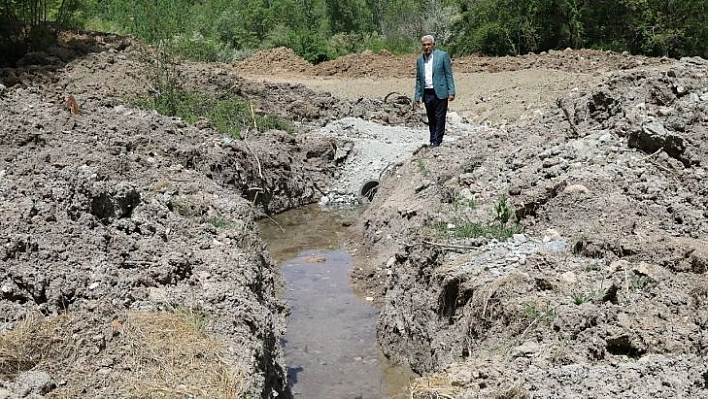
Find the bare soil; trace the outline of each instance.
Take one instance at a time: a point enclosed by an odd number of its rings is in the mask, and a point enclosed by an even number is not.
[[[669,59],[641,57],[591,50],[566,50],[540,54],[530,54],[518,57],[492,57],[472,56],[454,59],[453,64],[457,93],[455,101],[450,104],[450,110],[459,114],[469,123],[477,124],[504,125],[517,121],[537,117],[547,109],[554,107],[556,98],[573,90],[582,90],[599,82],[606,77],[608,72],[649,66],[657,66],[670,63]],[[392,92],[412,98],[415,56],[395,56],[389,53],[374,54],[370,53],[354,54],[312,66],[288,49],[280,48],[260,52],[235,65],[235,72],[254,79],[275,82],[300,83],[314,90],[331,93],[339,97],[356,100],[362,98],[384,98]]]
[[[386,356],[422,374],[410,393],[413,398],[542,397],[708,397],[708,314],[708,201],[708,63],[700,58],[675,60],[581,50],[501,58],[475,57],[453,60],[460,95],[451,108],[455,129],[439,149],[420,148],[384,169],[377,195],[352,230],[360,243],[353,281],[381,307],[377,335]],[[259,236],[255,219],[321,199],[358,155],[357,143],[373,144],[386,134],[347,128],[351,118],[380,126],[424,130],[420,111],[410,106],[413,57],[361,53],[312,67],[283,48],[261,53],[235,65],[182,62],[169,66],[184,88],[243,96],[257,108],[295,122],[297,133],[243,131],[244,140],[229,140],[204,121],[193,124],[134,108],[134,98],[153,92],[151,77],[162,68],[154,52],[125,37],[71,34],[49,52],[29,54],[16,69],[0,69],[0,354],[1,395],[8,397],[124,397],[126,392],[154,397],[207,397],[221,391],[225,397],[290,397],[281,346],[287,308],[277,294],[282,278]],[[134,355],[144,318],[187,313],[205,321],[199,329],[225,351],[200,355],[219,357],[228,389],[219,391],[187,379],[179,386],[134,385],[148,365],[166,364],[165,357]],[[520,233],[507,240],[448,235],[462,225],[499,224],[498,211],[507,207]],[[31,334],[53,343],[52,347],[23,345],[28,317],[39,318]],[[67,95],[75,96],[82,113],[73,116],[63,104]],[[149,381],[171,381],[154,374]]]

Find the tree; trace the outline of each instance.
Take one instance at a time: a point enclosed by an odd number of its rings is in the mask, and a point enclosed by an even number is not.
[[[67,25],[70,21],[73,14],[80,5],[79,0],[0,0],[0,64],[7,64],[11,63],[28,51],[43,49],[54,41],[56,28]]]

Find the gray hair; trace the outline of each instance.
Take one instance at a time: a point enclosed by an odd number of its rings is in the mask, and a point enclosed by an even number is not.
[[[431,35],[426,35],[421,38],[421,42],[428,40],[429,40],[433,43],[431,44],[435,44],[435,40],[433,36]]]

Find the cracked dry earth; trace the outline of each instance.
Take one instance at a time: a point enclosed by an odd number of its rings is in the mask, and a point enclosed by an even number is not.
[[[411,386],[411,398],[498,398],[708,398],[708,250],[707,245],[708,63],[701,59],[652,59],[590,51],[568,51],[519,57],[456,60],[461,100],[452,107],[450,135],[438,150],[414,146],[415,136],[425,132],[420,113],[404,101],[383,101],[384,92],[408,93],[407,61],[387,54],[353,56],[317,68],[288,57],[286,65],[301,65],[297,74],[286,68],[258,78],[244,68],[265,55],[256,53],[247,65],[180,63],[175,71],[184,87],[246,98],[258,108],[295,122],[296,132],[249,132],[244,140],[227,140],[203,120],[194,125],[132,107],[132,99],[147,94],[156,67],[147,49],[127,38],[89,34],[23,60],[21,68],[0,70],[0,108],[0,397],[291,397],[280,342],[288,306],[277,295],[282,278],[259,236],[254,220],[290,208],[348,194],[373,172],[360,161],[382,152],[361,150],[384,140],[390,154],[399,138],[406,153],[374,168],[380,179],[379,191],[352,230],[357,243],[353,283],[379,305],[378,337],[385,355],[422,375]],[[495,206],[505,197],[518,233],[506,241],[452,235],[460,225],[494,223]],[[370,65],[404,65],[387,76],[349,76],[364,56]],[[74,117],[62,106],[66,95],[76,96],[82,112]],[[347,165],[362,168],[357,177]]]

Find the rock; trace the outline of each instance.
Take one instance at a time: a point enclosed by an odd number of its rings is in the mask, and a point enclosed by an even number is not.
[[[638,275],[647,277],[650,281],[655,282],[661,281],[666,277],[668,273],[663,267],[645,262],[641,262],[636,266],[632,269],[634,273]]]
[[[570,284],[574,284],[578,281],[575,273],[571,271],[569,271],[562,274],[561,277],[562,280]]]
[[[56,387],[56,386],[51,377],[48,373],[41,371],[27,371],[18,375],[11,387],[12,390],[20,397],[26,397],[31,394],[38,394],[43,395],[48,393]]]
[[[574,193],[588,193],[589,189],[585,186],[581,184],[573,184],[565,187],[564,192],[567,193],[573,194]]]
[[[475,177],[473,173],[465,173],[460,175],[459,175],[458,179],[460,184],[462,185],[466,185],[468,186],[474,183],[475,179]]]
[[[469,384],[473,379],[472,370],[465,368],[461,368],[459,369],[455,369],[448,373],[448,378],[451,385],[454,386],[463,387]]]
[[[538,343],[534,342],[525,342],[525,343],[512,349],[511,354],[512,357],[530,357],[540,351],[541,347]]]
[[[545,236],[544,234],[543,241],[544,243],[552,241],[561,239],[561,236],[559,232],[554,229],[548,228],[545,232]]]
[[[544,244],[544,248],[549,251],[554,252],[561,252],[566,250],[567,248],[567,243],[563,240],[551,240],[549,241],[545,241]]]
[[[527,237],[523,234],[513,234],[512,236],[512,240],[516,243],[523,243],[527,241]]]

